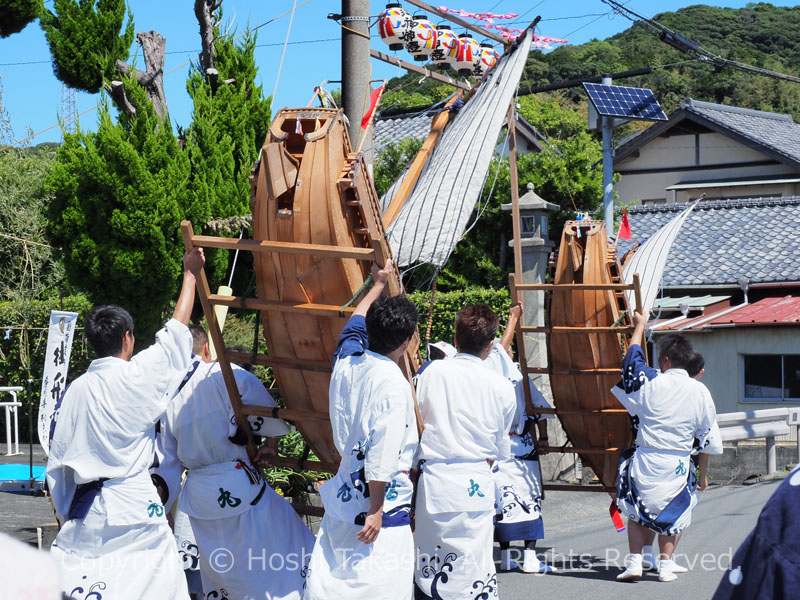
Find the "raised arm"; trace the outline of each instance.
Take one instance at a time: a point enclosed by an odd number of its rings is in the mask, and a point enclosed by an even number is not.
[[[634,331],[631,337],[630,345],[636,345],[643,346],[647,321],[647,317],[639,311],[635,311],[632,316],[632,319],[634,327]]]
[[[392,271],[392,261],[388,260],[383,268],[379,268],[374,262],[372,268],[373,286],[365,296],[359,303],[354,311],[352,316],[366,316],[368,310],[374,301],[382,295]]]
[[[192,251],[184,254],[183,260],[184,268],[183,281],[178,301],[172,317],[185,325],[188,325],[194,304],[196,280],[204,264],[205,260],[203,249],[195,247]]]
[[[523,314],[523,309],[521,303],[515,303],[510,308],[508,322],[500,341],[501,344],[506,351],[510,355],[511,347],[517,325]]]

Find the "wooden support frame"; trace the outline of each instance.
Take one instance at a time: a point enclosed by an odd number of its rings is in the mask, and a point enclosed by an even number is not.
[[[249,251],[256,253],[261,252],[315,256],[322,258],[347,258],[370,262],[375,261],[375,254],[372,249],[364,248],[341,248],[337,246],[330,246],[311,244],[288,242],[260,241],[240,238],[224,238],[209,236],[198,235],[193,237],[194,245],[202,247]]]
[[[235,363],[244,362],[271,367],[276,367],[305,371],[332,372],[332,364],[328,361],[300,360],[295,360],[277,357],[272,357],[262,354],[252,354],[248,352],[226,349],[226,354],[229,361]]]
[[[339,306],[310,303],[297,304],[289,302],[272,301],[255,298],[249,298],[237,296],[226,296],[214,294],[209,294],[208,301],[214,305],[223,305],[231,308],[257,310],[267,310],[283,312],[298,312],[310,315],[330,316],[334,314],[344,313],[346,315],[350,314],[356,309],[353,307],[348,307],[343,309]]]
[[[295,409],[244,404],[242,408],[243,415],[254,416],[259,416],[278,419],[291,420],[305,420],[330,421],[329,414],[312,411]]]
[[[256,452],[255,441],[248,421],[243,410],[241,398],[231,365],[224,351],[220,351],[217,358],[226,388],[228,392],[237,423],[246,436],[246,448],[249,459],[253,462]],[[208,323],[209,333],[216,349],[221,350],[225,348],[221,330],[213,306],[209,299],[211,295],[204,267],[198,275],[196,282],[196,289]],[[193,228],[189,221],[182,221],[181,230],[186,250],[190,251],[196,246]]]
[[[427,78],[433,79],[440,82],[445,83],[462,90],[470,90],[470,86],[447,75],[441,74],[397,58],[374,49],[370,49],[370,56],[382,61],[422,75]]]

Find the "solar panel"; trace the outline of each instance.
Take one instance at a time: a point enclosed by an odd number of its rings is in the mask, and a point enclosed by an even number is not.
[[[592,83],[582,83],[599,115],[622,118],[646,120],[667,120],[667,117],[650,89],[607,85]]]

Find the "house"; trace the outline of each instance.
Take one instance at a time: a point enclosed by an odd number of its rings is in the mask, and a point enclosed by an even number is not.
[[[661,297],[656,304],[650,324],[653,342],[666,333],[677,332],[687,335],[695,348],[706,360],[706,372],[702,380],[711,392],[720,413],[800,404],[800,236],[795,235],[800,219],[800,196],[781,197],[701,202],[688,217],[676,239],[668,257],[662,281]],[[648,237],[682,210],[684,205],[631,206],[629,218],[634,240]],[[620,251],[628,247],[620,241]]]
[[[412,137],[424,141],[430,131],[432,120],[439,112],[443,103],[440,102],[431,106],[414,108],[390,109],[379,112],[374,119],[373,131],[375,151],[379,151],[391,143],[396,143],[406,138]],[[517,140],[517,152],[539,152],[550,145],[546,138],[519,114],[516,124]],[[497,151],[507,156],[508,149],[503,147],[503,140],[499,140]]]
[[[708,200],[738,199],[757,197],[783,197],[800,195],[800,124],[795,123],[790,115],[773,113],[685,99],[679,109],[670,114],[667,121],[659,122],[620,141],[614,159],[614,169],[621,177],[615,188],[622,204],[632,203],[646,205],[684,203],[705,193]]]

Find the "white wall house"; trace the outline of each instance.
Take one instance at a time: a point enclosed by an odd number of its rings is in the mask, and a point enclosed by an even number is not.
[[[614,170],[622,176],[615,187],[621,204],[654,205],[668,203],[684,203],[705,193],[708,200],[737,199],[759,197],[782,197],[800,195],[800,124],[794,123],[791,116],[686,99],[679,109],[670,114],[668,121],[657,123],[620,141],[615,153]]]

